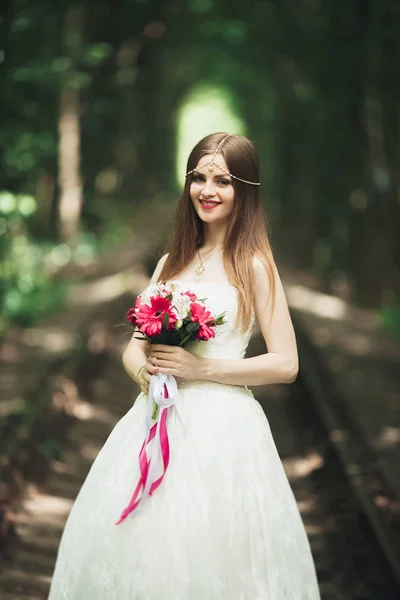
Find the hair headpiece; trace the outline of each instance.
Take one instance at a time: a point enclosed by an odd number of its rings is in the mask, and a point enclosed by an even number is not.
[[[208,166],[208,169],[211,173],[214,169],[214,166],[218,167],[221,170],[233,178],[245,183],[252,185],[260,185],[260,182],[253,182],[242,179],[232,174],[227,170],[219,165],[219,164],[215,162],[215,158],[220,148],[223,143],[231,134],[229,134],[221,140],[213,153],[212,160],[202,165],[202,168]],[[192,169],[186,173],[185,177],[186,177],[198,169]]]

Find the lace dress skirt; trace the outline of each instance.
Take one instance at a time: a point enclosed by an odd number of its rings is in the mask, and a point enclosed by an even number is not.
[[[247,387],[187,380],[179,385],[185,411],[185,432],[174,406],[168,414],[168,427],[171,459],[164,480],[148,501],[119,525],[115,524],[131,497],[139,477],[138,455],[145,436],[146,395],[140,394],[133,406],[115,427],[95,460],[72,508],[60,544],[49,600],[320,600],[319,592],[309,544],[296,503],[274,443],[267,419],[260,405]]]

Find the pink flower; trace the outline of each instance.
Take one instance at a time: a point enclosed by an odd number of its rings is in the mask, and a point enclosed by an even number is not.
[[[207,324],[214,320],[210,312],[203,306],[197,303],[193,302],[191,305],[191,311],[192,321],[199,323],[200,327],[197,337],[198,339],[207,341],[209,339],[215,337],[215,332],[213,328]]]
[[[126,316],[127,320],[130,321],[133,326],[135,326],[137,321],[137,319],[136,315],[139,309],[139,308],[141,301],[141,297],[139,294],[136,299],[135,305],[134,307],[129,309]]]
[[[136,309],[132,308],[128,310],[126,317],[129,322],[134,326],[136,325],[136,319],[135,310]]]
[[[145,305],[139,305],[138,310],[136,313],[136,321],[140,326],[140,330],[146,335],[150,337],[158,335],[161,332],[164,318],[167,312],[169,316],[169,320],[168,329],[173,329],[177,320],[177,318],[172,306],[170,300],[161,296],[154,296],[150,298],[151,306]]]
[[[197,298],[196,294],[195,294],[189,290],[185,292],[184,291],[184,295],[187,295],[193,302],[197,300]]]

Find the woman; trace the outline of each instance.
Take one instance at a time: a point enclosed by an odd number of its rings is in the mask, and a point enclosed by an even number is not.
[[[49,600],[316,600],[320,599],[313,561],[301,518],[262,409],[247,386],[294,382],[298,369],[296,341],[282,285],[272,257],[259,192],[259,164],[255,147],[247,137],[216,133],[201,139],[189,156],[184,190],[176,213],[175,228],[168,253],[160,259],[151,282],[172,282],[201,295],[215,315],[226,311],[226,324],[218,326],[215,339],[191,342],[185,349],[156,344],[132,338],[122,358],[126,371],[138,383],[142,391],[134,405],[113,430],[94,463],[70,513],[61,542]],[[171,458],[164,481],[144,505],[119,525],[114,525],[130,498],[139,475],[138,456],[144,437],[146,396],[153,373],[171,374],[176,378],[185,409],[185,435],[175,408],[168,416]],[[244,357],[256,317],[269,352],[249,359]]]

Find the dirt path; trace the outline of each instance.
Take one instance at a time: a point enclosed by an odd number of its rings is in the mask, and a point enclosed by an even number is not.
[[[84,377],[79,372],[76,380],[67,381],[65,388],[70,395],[70,413],[74,420],[68,442],[64,447],[60,459],[52,461],[50,474],[43,485],[30,487],[16,516],[18,536],[12,545],[10,558],[0,574],[0,596],[2,600],[43,600],[47,598],[58,546],[66,517],[92,463],[116,422],[128,411],[138,392],[137,388],[124,372],[121,363],[121,355],[127,340],[121,329],[113,327],[126,307],[127,297],[122,297],[104,311],[102,320],[97,322],[98,331],[108,331],[101,344],[92,343],[92,354],[86,362]],[[269,386],[253,389],[267,414],[276,443],[297,499],[309,537],[319,575],[323,600],[351,599],[358,596],[368,600],[372,595],[354,596],[354,590],[364,591],[363,575],[353,572],[353,557],[351,553],[344,559],[342,524],[330,516],[326,508],[326,491],[321,491],[321,486],[315,476],[323,465],[321,441],[323,434],[319,433],[319,442],[315,435],[313,421],[302,423],[300,392],[296,386]],[[262,340],[255,335],[250,347],[251,353],[262,353]],[[345,541],[360,534],[353,527]],[[344,489],[341,496],[346,497],[348,492]],[[357,539],[357,548],[364,542]]]
[[[0,577],[0,596],[2,600],[23,599],[39,600],[47,597],[51,577],[59,541],[66,517],[92,463],[114,425],[129,408],[137,394],[136,385],[126,376],[121,364],[121,352],[128,338],[123,336],[121,328],[113,328],[114,324],[122,320],[128,299],[124,297],[105,312],[103,322],[97,321],[98,336],[108,328],[110,335],[101,341],[103,350],[98,351],[93,337],[93,353],[87,357],[86,365],[90,365],[90,371],[83,378],[78,369],[75,381],[65,378],[63,390],[69,397],[68,411],[74,420],[67,445],[63,449],[61,459],[52,461],[50,474],[44,485],[28,487],[26,496],[16,516],[16,531],[18,536],[11,546],[10,560],[4,565]]]
[[[60,387],[61,400],[72,422],[68,438],[58,459],[52,461],[49,475],[43,485],[29,485],[20,507],[13,516],[16,524],[16,537],[11,545],[9,558],[0,571],[0,600],[42,600],[47,598],[57,550],[66,517],[92,463],[114,425],[129,409],[139,390],[122,369],[121,356],[128,339],[115,324],[123,320],[126,309],[132,299],[132,293],[106,297],[116,282],[115,275],[113,281],[104,280],[99,287],[93,282],[92,297],[97,300],[99,293],[104,293],[104,300],[99,306],[90,328],[91,333],[85,358],[75,371],[73,378],[66,374]],[[312,423],[301,423],[299,392],[296,386],[269,386],[264,388],[254,388],[254,392],[267,414],[276,443],[297,499],[312,546],[320,580],[323,600],[369,598],[362,581],[365,574],[364,568],[358,573],[352,569],[359,557],[348,552],[340,537],[357,539],[357,545],[362,546],[364,541],[357,538],[358,532],[348,526],[346,513],[341,521],[341,516],[331,517],[326,506],[326,493],[319,490],[318,477],[323,461],[321,449],[322,432],[316,444]],[[78,315],[81,321],[90,303],[90,296],[85,293],[75,298],[77,307],[80,302],[84,313]],[[258,354],[265,351],[260,338],[255,336],[248,353]],[[138,290],[144,287],[146,280],[142,273],[141,278],[134,280]],[[343,489],[339,501],[345,506],[347,490]],[[309,322],[310,327],[318,333],[320,323]],[[66,315],[64,333],[71,326]],[[125,289],[135,290],[131,281]]]

